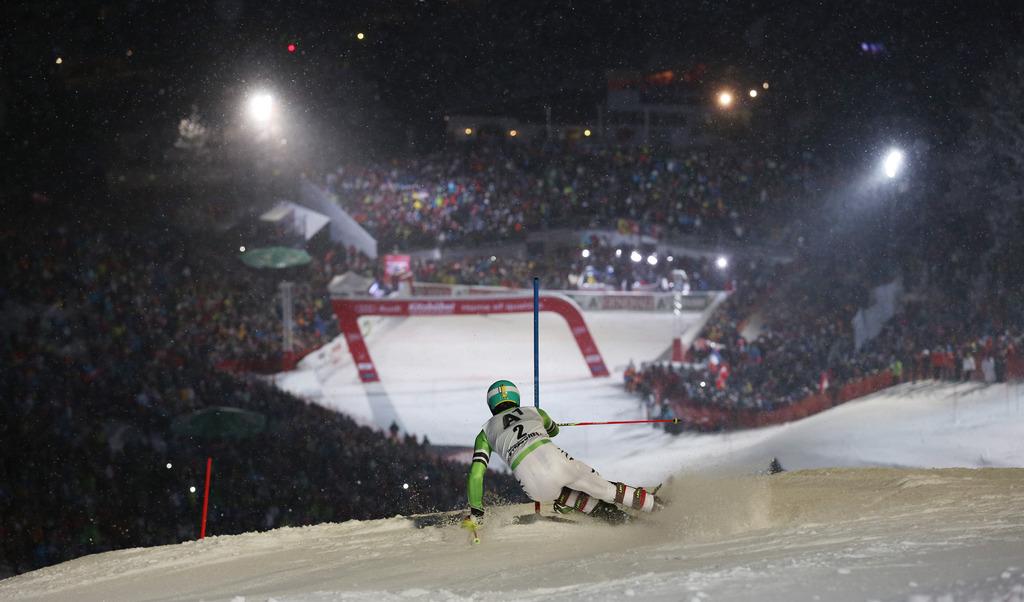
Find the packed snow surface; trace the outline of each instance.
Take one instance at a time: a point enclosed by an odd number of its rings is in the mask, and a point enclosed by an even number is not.
[[[555,442],[611,479],[642,485],[664,481],[669,508],[629,527],[557,523],[513,524],[513,517],[533,511],[529,506],[489,507],[480,546],[470,546],[466,533],[453,524],[416,528],[417,521],[404,517],[286,529],[94,555],[0,581],[0,600],[224,600],[228,601],[425,600],[905,600],[915,602],[957,600],[1024,601],[1024,468],[1024,394],[1024,385],[925,382],[902,385],[792,424],[728,434],[671,436],[647,426],[565,427]],[[278,376],[279,385],[382,428],[394,421],[405,431],[428,435],[435,444],[469,445],[486,417],[483,389],[497,377],[518,380],[528,403],[532,401],[531,323],[513,316],[464,319],[380,320],[368,324],[370,349],[384,382],[367,388],[357,382],[343,342],[309,358],[298,371]],[[635,397],[622,391],[621,371],[628,360],[654,357],[667,349],[677,324],[655,315],[586,314],[614,377],[591,379],[564,324],[542,320],[542,405],[559,421],[630,419],[644,415]],[[756,475],[776,456],[790,472],[770,476]],[[682,328],[698,328],[700,317],[692,314]]]
[[[512,524],[513,516],[531,511],[527,504],[491,510],[479,546],[471,546],[465,533],[456,525],[418,529],[405,518],[281,529],[266,533],[216,537],[171,546],[124,550],[85,557],[0,582],[0,600],[223,600],[227,601],[430,600],[838,600],[1019,600],[1024,594],[1024,469],[848,469],[810,470],[776,475],[713,478],[693,475],[678,477],[668,486],[673,505],[647,522],[624,527],[543,522],[530,525]]]

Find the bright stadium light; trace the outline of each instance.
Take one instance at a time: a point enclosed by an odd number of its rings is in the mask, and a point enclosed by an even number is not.
[[[726,269],[728,266],[728,262],[727,258],[723,256],[719,256],[716,260],[715,265],[720,269]]]
[[[616,249],[615,254],[616,258],[618,258],[622,256],[622,249]]]
[[[653,266],[657,265],[658,261],[658,259],[656,255],[652,254],[647,257],[647,263],[652,266]]]
[[[732,93],[727,90],[722,90],[717,96],[717,101],[720,107],[725,108],[729,108],[733,104],[734,98]]]
[[[260,92],[250,96],[248,103],[249,116],[257,123],[265,123],[269,121],[274,113],[274,98],[268,93],[264,92]]]
[[[639,263],[642,259],[642,256],[640,252],[636,250],[633,250],[630,255],[630,259],[635,263]]]
[[[886,176],[891,179],[897,177],[903,167],[905,158],[904,153],[898,149],[891,149],[884,159],[883,166]]]
[[[589,137],[593,134],[592,133],[590,129],[586,129],[582,132],[585,137]]]
[[[584,258],[588,258],[590,255],[591,254],[589,249],[583,249],[581,253],[582,257]]]
[[[752,98],[756,98],[758,95],[758,91],[755,89],[750,89],[749,92],[749,96]]]

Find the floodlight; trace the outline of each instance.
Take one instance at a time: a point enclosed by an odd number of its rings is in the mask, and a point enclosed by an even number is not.
[[[891,149],[884,159],[883,166],[885,173],[888,178],[895,178],[902,169],[905,157],[903,152],[898,149]]]
[[[264,91],[251,96],[248,102],[248,108],[250,117],[255,121],[259,123],[264,123],[270,120],[274,112],[274,100],[272,96]]]

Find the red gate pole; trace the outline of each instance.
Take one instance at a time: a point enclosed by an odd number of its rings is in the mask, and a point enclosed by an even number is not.
[[[668,423],[677,424],[680,422],[680,418],[675,418],[671,419],[657,419],[635,420],[608,421],[592,422],[555,423],[560,427],[584,426],[603,425],[634,424]]]
[[[202,515],[200,539],[204,539],[206,530],[208,507],[208,503],[212,466],[212,457],[208,457],[207,461],[205,483]]]

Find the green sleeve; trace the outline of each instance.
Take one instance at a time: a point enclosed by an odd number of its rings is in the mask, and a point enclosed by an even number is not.
[[[550,437],[556,436],[559,432],[559,428],[558,426],[543,409],[538,408],[538,412],[539,412],[543,420],[543,424],[545,429]]]
[[[483,430],[476,437],[473,456],[467,480],[467,490],[469,506],[482,511],[483,507],[482,499],[483,495],[483,479],[492,449]]]

